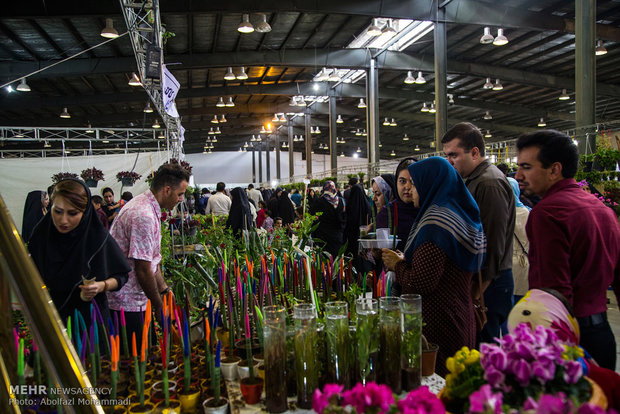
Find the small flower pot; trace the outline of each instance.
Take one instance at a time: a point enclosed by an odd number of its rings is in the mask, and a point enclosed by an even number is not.
[[[141,404],[139,403],[132,404],[129,406],[128,413],[131,414],[135,414],[139,413],[144,414],[149,414],[153,412],[154,406],[153,404],[146,402],[145,401],[144,406],[139,405]]]
[[[203,410],[204,414],[226,414],[228,410],[229,403],[227,399],[221,396],[218,404],[216,404],[214,398],[210,398],[203,402]]]
[[[237,366],[241,359],[237,356],[230,358],[229,356],[221,361],[221,371],[223,376],[225,380],[232,381],[237,379],[238,375],[237,370]]]
[[[243,339],[236,342],[235,347],[236,354],[244,360],[248,358],[246,344],[248,339]],[[252,340],[251,345],[251,349],[252,355],[260,354],[260,343],[256,340]]]
[[[151,386],[152,390],[152,392],[162,391],[163,393],[163,381],[157,381]],[[168,389],[170,393],[172,393],[176,391],[178,383],[176,381],[168,379]]]
[[[179,400],[177,399],[169,399],[169,403],[167,408],[165,405],[165,401],[162,401],[156,404],[155,409],[155,411],[160,413],[163,414],[172,414],[176,413],[177,414],[181,412],[181,404]]]
[[[88,187],[95,188],[97,187],[98,182],[96,180],[92,179],[87,179],[86,178],[85,183]]]
[[[182,412],[186,412],[191,413],[195,412],[198,406],[199,402],[199,398],[201,393],[199,387],[194,387],[190,389],[189,393],[185,393],[182,391],[178,393],[178,398],[181,404],[181,408]]]
[[[127,412],[127,407],[122,405],[115,405],[113,406],[107,406],[103,407],[104,412],[107,414],[126,414]]]
[[[228,329],[224,329],[220,327],[219,326],[216,330],[216,338],[222,342],[222,349],[224,348],[228,348],[230,345],[230,334]]]
[[[157,404],[161,402],[165,402],[165,396],[163,392],[164,391],[159,390],[157,391],[152,391],[151,395],[150,395],[149,399],[153,404]],[[169,392],[169,400],[172,399],[177,399],[177,395],[176,392]]]
[[[422,350],[422,359],[421,366],[422,376],[429,376],[433,375],[435,371],[436,361],[438,349],[438,345],[429,343],[429,350]]]
[[[238,363],[237,368],[238,378],[242,379],[250,377],[249,376],[249,369],[248,362],[247,360],[243,360]],[[254,372],[257,377],[258,369],[258,368],[260,364],[258,361],[254,361]]]
[[[263,381],[259,378],[255,378],[251,381],[250,378],[242,378],[240,384],[241,392],[247,404],[256,404],[259,402],[263,387]]]
[[[122,178],[121,181],[123,187],[129,187],[134,185],[134,180],[131,178]]]

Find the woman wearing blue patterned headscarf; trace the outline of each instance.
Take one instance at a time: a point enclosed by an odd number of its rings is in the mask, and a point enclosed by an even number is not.
[[[396,281],[402,285],[402,293],[417,293],[422,295],[423,306],[424,332],[428,340],[439,345],[437,371],[441,376],[446,373],[445,360],[463,346],[475,346],[475,322],[471,297],[472,276],[480,270],[485,257],[486,241],[483,231],[478,207],[458,173],[444,158],[431,157],[408,166],[414,186],[413,202],[419,210],[407,241],[404,256],[383,248],[383,261],[389,269],[396,271]]]

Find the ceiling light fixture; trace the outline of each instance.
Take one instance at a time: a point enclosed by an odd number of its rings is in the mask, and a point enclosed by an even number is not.
[[[539,127],[545,127],[547,125],[544,119],[544,118],[541,117],[540,120],[537,125]]]
[[[237,30],[241,33],[251,33],[255,30],[252,24],[250,23],[249,18],[249,14],[243,14],[242,17],[242,21],[238,26]]]
[[[497,35],[493,41],[493,45],[497,46],[501,46],[505,45],[509,42],[508,38],[504,35],[504,30],[505,29],[499,28],[497,32]]]
[[[256,31],[260,33],[266,33],[271,31],[272,29],[270,25],[267,21],[266,14],[262,13],[259,13],[260,19],[261,21],[257,24]]]
[[[118,38],[119,36],[118,32],[114,28],[113,23],[113,19],[111,18],[106,18],[106,26],[102,30],[100,34],[102,37],[111,39]]]
[[[407,74],[407,76],[404,81],[405,84],[413,84],[415,83],[415,79],[413,76],[412,71],[408,71]]]
[[[491,90],[498,91],[503,89],[503,85],[501,83],[499,79],[496,79],[496,81]]]
[[[139,78],[135,72],[132,72],[132,74],[130,79],[127,83],[131,86],[142,86],[142,84]]]
[[[225,80],[235,80],[236,78],[232,70],[232,67],[228,67],[227,70],[227,71],[224,77]]]
[[[251,142],[255,142],[256,140],[256,136],[254,135],[253,134],[250,140]]]
[[[165,131],[160,130],[159,135],[158,133],[158,138],[160,139],[164,139],[166,138],[164,132]]]
[[[361,149],[359,146],[356,151],[357,153],[361,153]]]
[[[490,115],[490,111],[486,111],[484,116],[483,117],[484,120],[492,120],[493,118],[491,114]]]
[[[390,122],[386,116],[385,119],[383,123],[384,126],[389,126],[390,124]]]
[[[358,128],[355,133],[356,136],[361,136],[362,134],[360,129]]]
[[[304,137],[305,136],[301,135],[299,137],[299,142],[303,142],[304,141]]]
[[[342,80],[338,73],[338,71],[337,69],[333,69],[328,78],[328,82],[339,82]]]
[[[297,106],[297,103],[296,96],[292,96],[290,102],[289,101],[289,106]]]
[[[390,123],[389,126],[393,127],[397,126],[397,124],[394,118],[392,118]]]
[[[225,105],[227,107],[234,107],[235,105],[233,101],[233,98],[231,97],[229,97],[228,100]]]
[[[382,31],[382,34],[389,34],[390,37],[395,35],[397,34],[397,30],[394,27],[394,22],[392,19],[388,19],[385,26]]]
[[[87,130],[85,132],[89,134],[91,134],[95,132],[92,128],[90,121],[87,126]]]
[[[143,112],[148,113],[152,113],[153,111],[153,110],[150,104],[150,101],[148,101],[144,109],[143,108]]]
[[[396,155],[395,151],[393,149],[392,152],[391,151],[390,156],[395,157]]]
[[[607,54],[607,51],[603,44],[603,42],[602,40],[598,40],[596,49],[595,50],[595,55],[598,56],[604,55]]]
[[[487,130],[485,136],[484,134],[484,138],[490,138],[492,137],[492,133],[491,135],[490,130]]]
[[[429,113],[436,113],[436,110],[435,105],[436,104],[432,103],[430,109],[429,108]]]
[[[423,112],[429,112],[429,108],[427,106],[426,102],[424,102],[422,107],[420,111]]]
[[[51,144],[46,140],[44,143],[44,148],[51,148]]]
[[[416,144],[415,149],[414,147],[414,151],[420,151],[419,145]]]
[[[378,25],[378,20],[377,18],[373,18],[371,26],[369,26],[367,32],[368,36],[374,37],[379,36],[383,33],[381,29]]]
[[[67,107],[64,107],[62,112],[58,115],[62,118],[67,119],[71,118],[71,116],[68,111]]]
[[[215,134],[213,127],[210,127],[209,134],[211,135]]]
[[[225,114],[221,114],[219,122],[222,123],[226,123],[227,121],[226,117],[225,119]]]
[[[360,98],[360,100],[358,104],[358,108],[361,108],[362,109],[367,107],[366,103],[365,103],[363,98]]]
[[[248,76],[245,71],[244,67],[242,67],[241,66],[240,71],[236,76],[236,79],[239,80],[247,80],[248,78]]]
[[[340,114],[339,116],[338,114],[337,118],[336,123],[339,123],[340,124],[344,122]]]
[[[447,94],[447,95],[449,98],[448,104],[453,105],[455,104],[454,98],[453,94]]]
[[[216,107],[225,107],[226,105],[223,100],[223,97],[220,97],[216,105]]]
[[[482,37],[480,39],[480,43],[485,45],[493,43],[494,39],[494,37],[492,36],[490,27],[484,27],[484,33]]]
[[[272,122],[279,122],[279,118],[277,114],[278,113],[274,114],[274,118],[273,116]]]
[[[568,94],[566,89],[562,89],[562,93],[561,94],[558,98],[560,100],[569,100],[570,98],[570,96]]]
[[[425,84],[426,82],[425,77],[424,79],[422,71],[419,71],[418,74],[417,78],[415,79],[415,83],[418,84]]]
[[[152,128],[157,129],[161,127],[161,125],[159,124],[157,119],[155,119],[153,125],[152,123]]]
[[[492,89],[493,87],[493,83],[491,82],[491,78],[486,78],[486,81],[483,86],[483,89]]]
[[[217,134],[221,134],[221,132],[219,126],[217,127],[216,128],[214,133]]]
[[[296,102],[296,106],[298,106],[305,107],[306,105],[303,95],[298,95],[297,98]]]
[[[16,88],[17,91],[24,92],[30,92],[31,90],[30,86],[26,83],[26,78],[22,78],[20,82]]]
[[[217,124],[218,123],[219,123],[217,116],[218,115],[214,115],[211,121],[211,123]]]
[[[345,157],[344,153],[342,152],[341,151],[340,157]]]
[[[408,141],[409,139],[408,135],[405,133],[402,139],[404,141]]]

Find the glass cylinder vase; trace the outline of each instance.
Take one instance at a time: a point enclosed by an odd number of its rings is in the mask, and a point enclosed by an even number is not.
[[[401,349],[402,385],[405,391],[410,391],[417,388],[421,385],[421,345],[422,323],[422,297],[418,294],[404,294],[400,298],[402,342]]]
[[[359,380],[365,386],[369,382],[376,382],[377,378],[376,374],[378,353],[379,349],[378,320],[378,300],[370,298],[361,298],[356,301],[357,322],[356,325],[357,349],[357,362],[359,369]]]
[[[265,393],[265,403],[267,411],[273,413],[281,413],[287,410],[286,362],[286,312],[284,306],[268,306],[263,308],[264,324],[263,334],[264,338]]]
[[[315,390],[318,386],[318,382],[319,370],[317,356],[317,325],[314,305],[310,304],[296,304],[294,307],[295,335],[294,341],[295,355],[295,367],[297,391],[297,404],[299,408],[312,409],[313,395]]]
[[[328,381],[331,383],[337,383],[345,386],[345,390],[350,388],[350,369],[349,340],[348,311],[348,305],[345,301],[325,302],[326,331],[327,339],[327,363]]]
[[[402,390],[401,357],[401,331],[400,298],[389,296],[379,298],[379,306],[380,310],[379,315],[379,350],[380,360],[379,365],[380,369],[379,382],[388,385],[394,393],[400,394]]]

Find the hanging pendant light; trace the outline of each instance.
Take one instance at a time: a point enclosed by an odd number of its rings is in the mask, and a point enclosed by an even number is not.
[[[429,113],[436,113],[436,111],[435,104],[433,103],[431,103],[431,106],[429,110]]]
[[[128,83],[131,86],[137,87],[138,86],[142,86],[142,84],[139,78],[135,72],[132,72],[132,75]]]
[[[496,81],[491,90],[498,91],[503,89],[503,85],[501,83],[499,79],[496,79]]]
[[[568,94],[566,89],[562,89],[562,93],[561,94],[558,98],[560,100],[569,100],[570,98],[570,96]]]
[[[397,124],[394,118],[392,118],[390,123],[389,126],[393,127],[397,126]]]
[[[279,122],[287,122],[287,120],[283,112],[280,117]]]
[[[153,111],[153,110],[150,104],[150,100],[146,105],[144,109],[143,108],[143,112],[148,113],[152,113]]]
[[[152,128],[157,129],[161,127],[161,125],[159,124],[157,119],[155,119],[153,125],[152,123]]]
[[[341,151],[340,157],[345,157],[344,153],[342,152]]]
[[[297,96],[292,96],[290,102],[289,101],[289,106],[297,106],[296,97]]]
[[[255,134],[254,136],[253,134],[250,141],[253,142],[257,141],[256,140]]]
[[[396,155],[395,151],[393,149],[392,152],[391,151],[390,156],[395,157]]]
[[[545,127],[547,125],[544,119],[544,118],[541,117],[537,125],[539,127]]]
[[[448,104],[453,105],[455,104],[454,98],[453,94],[447,94],[447,95],[449,98]]]
[[[480,39],[480,43],[483,44],[489,44],[493,43],[494,39],[494,37],[492,36],[490,27],[484,27],[484,33],[482,37]]]
[[[487,130],[485,136],[484,134],[484,138],[490,138],[492,137],[492,133],[491,135],[490,130]]]
[[[420,151],[419,145],[416,144],[415,149],[414,147],[414,151]]]
[[[484,116],[483,117],[484,120],[492,120],[493,118],[491,114],[490,115],[490,111],[486,111]]]
[[[259,14],[261,21],[257,24],[256,31],[260,33],[266,33],[271,31],[272,29],[270,25],[267,21],[266,16],[264,13],[259,13]]]
[[[244,67],[242,67],[241,66],[240,71],[236,76],[236,79],[239,80],[247,80],[248,78],[248,76],[245,71]]]
[[[426,102],[424,102],[422,107],[420,111],[423,112],[429,112],[429,108],[427,106]]]
[[[217,127],[216,128],[214,133],[217,134],[221,134],[221,132],[219,126]]]
[[[103,28],[100,34],[102,37],[111,39],[118,38],[119,36],[118,32],[114,28],[113,23],[113,19],[111,18],[106,18],[106,25],[104,29]]]
[[[26,78],[22,78],[20,82],[16,88],[17,91],[24,92],[30,92],[31,90],[30,86],[26,83]]]
[[[227,70],[227,71],[224,77],[225,80],[235,80],[236,78],[232,70],[232,67],[228,67]]]
[[[303,142],[304,141],[304,137],[305,136],[301,135],[299,137],[299,142]]]
[[[361,153],[361,149],[359,146],[356,151],[357,153]]]
[[[237,30],[241,33],[250,33],[254,32],[254,28],[252,24],[250,23],[249,18],[249,14],[243,14],[242,19],[242,21],[238,26]]]
[[[235,105],[233,101],[233,99],[234,98],[230,97],[229,98],[225,105],[227,107],[234,107]]]
[[[213,127],[210,127],[209,134],[211,135],[215,134]]]
[[[505,45],[509,42],[508,38],[504,35],[504,29],[500,28],[499,28],[497,32],[497,35],[493,41],[494,46],[501,46]]]
[[[59,116],[62,118],[67,119],[71,118],[71,116],[69,112],[68,111],[67,107],[64,107],[62,112],[61,112]]]
[[[222,123],[226,123],[227,121],[226,117],[225,119],[225,114],[221,114],[219,122]]]
[[[416,84],[425,84],[426,82],[425,77],[424,79],[422,71],[419,71],[418,74],[418,76],[415,81]]]
[[[484,85],[483,84],[483,89],[492,89],[493,87],[493,83],[491,82],[491,78],[486,78],[486,81]]]
[[[373,17],[371,26],[368,27],[367,34],[372,37],[380,36],[382,34],[382,30],[381,29],[378,25],[378,19]]]
[[[365,108],[367,107],[366,103],[365,103],[363,98],[360,98],[360,102],[358,104],[358,108]]]
[[[413,84],[415,83],[415,79],[412,73],[412,71],[408,71],[407,74],[407,75],[404,81],[405,84]]]
[[[409,139],[408,135],[405,133],[402,139],[404,141],[408,141]]]
[[[224,102],[223,97],[220,97],[216,105],[216,107],[224,107],[227,105]]]
[[[607,54],[607,51],[603,44],[603,42],[602,40],[598,40],[596,49],[595,50],[595,55],[598,56],[604,55]]]
[[[383,123],[383,126],[389,126],[390,124],[390,122],[386,116],[385,119]]]
[[[338,114],[337,118],[336,123],[340,124],[344,122],[340,114],[339,116]]]
[[[272,120],[272,122],[279,122],[279,118],[277,114],[274,114],[274,116]]]
[[[328,78],[328,82],[339,82],[341,81],[341,77],[340,77],[337,69],[333,69]]]
[[[211,121],[211,123],[217,124],[218,123],[219,123],[217,116],[218,115],[214,115]]]

